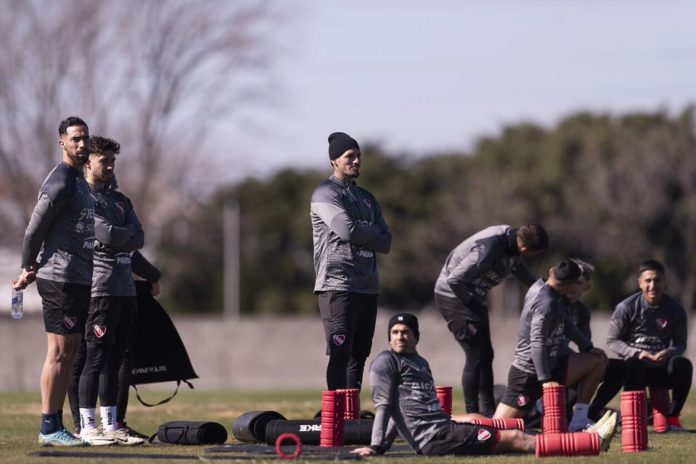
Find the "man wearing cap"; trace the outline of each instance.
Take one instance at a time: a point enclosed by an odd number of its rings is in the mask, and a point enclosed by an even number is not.
[[[580,285],[581,269],[573,260],[563,260],[550,269],[548,279],[544,282],[541,278],[527,292],[518,328],[518,341],[513,362],[509,372],[507,389],[496,410],[494,418],[523,417],[542,395],[543,387],[580,383],[582,390],[586,391],[581,408],[577,408],[571,422],[570,431],[579,430],[594,423],[587,416],[587,405],[604,374],[606,356],[602,351],[593,347],[591,341],[584,336],[570,320],[569,302],[565,295],[578,290],[575,288]],[[594,354],[583,366],[576,365],[569,368],[567,355],[564,351],[569,337],[582,352],[590,352]]]
[[[678,302],[663,292],[664,266],[657,260],[649,260],[642,263],[639,268],[638,282],[640,290],[618,304],[611,318],[607,343],[608,347],[624,361],[624,389],[628,391],[635,390],[643,390],[647,385],[664,387],[672,390],[672,403],[666,415],[669,431],[685,431],[680,422],[679,415],[686,401],[691,386],[693,369],[692,363],[686,358],[682,356],[687,347],[687,319],[685,310]]]
[[[327,352],[329,359],[326,375],[328,389],[360,388],[365,362],[370,352],[375,326],[379,288],[379,278],[376,253],[389,253],[391,244],[391,233],[376,199],[370,192],[356,185],[355,179],[360,175],[361,153],[359,145],[352,137],[342,132],[334,132],[329,137],[329,157],[334,173],[315,189],[312,196],[310,213],[313,227],[314,261],[316,276],[314,291],[318,296],[319,306],[327,342]]]
[[[388,325],[388,337],[391,350],[382,351],[373,361],[370,370],[370,379],[375,410],[375,415],[370,446],[355,449],[353,453],[363,456],[382,454],[388,450],[398,433],[417,453],[429,456],[450,455],[474,455],[509,452],[534,453],[536,449],[536,438],[519,430],[499,430],[490,427],[455,421],[441,409],[436,393],[434,381],[428,362],[417,353],[416,346],[420,337],[418,319],[411,313],[398,313],[391,318]],[[616,428],[616,417],[609,417],[597,430],[602,448],[606,450]],[[460,419],[464,420],[482,416],[478,414],[470,414]]]
[[[548,235],[540,224],[527,224],[518,228],[502,225],[488,227],[463,241],[448,256],[437,280],[434,291],[435,302],[447,322],[449,329],[466,354],[466,362],[461,376],[467,412],[492,416],[495,409],[493,390],[493,361],[494,353],[491,341],[487,299],[489,290],[500,283],[511,273],[529,286],[537,279],[522,260],[523,256],[531,256],[548,248]]]

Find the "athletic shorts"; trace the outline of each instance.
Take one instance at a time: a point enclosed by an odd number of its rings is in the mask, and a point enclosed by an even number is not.
[[[536,403],[543,395],[543,387],[536,374],[528,374],[512,365],[509,371],[507,389],[500,402],[516,409],[527,411],[534,407]],[[564,385],[567,377],[568,357],[566,356],[558,359],[558,363],[556,367],[552,372],[552,380]]]
[[[42,299],[45,332],[65,335],[82,333],[87,315],[90,302],[91,287],[87,285],[55,281],[37,278],[36,282],[38,291]]]
[[[450,427],[446,428],[429,441],[421,450],[422,454],[428,456],[459,455],[481,455],[490,453],[499,440],[499,431],[493,428],[484,426],[464,423],[459,423],[452,421]]]
[[[491,341],[489,317],[488,310],[485,305],[476,301],[472,301],[470,305],[465,305],[458,299],[448,297],[435,293],[434,298],[436,304],[447,323],[449,329],[452,333],[457,341],[467,347],[485,348],[492,353],[493,351]]]
[[[367,358],[370,353],[375,328],[378,302],[378,294],[365,294],[342,291],[325,291],[318,294],[319,307],[327,342],[326,354],[330,355],[336,351],[346,350],[352,353],[354,358]]]
[[[101,297],[93,297],[90,304],[89,313],[85,327],[85,341],[106,344],[114,344],[118,338],[121,339],[130,337],[135,328],[136,296],[103,296]]]

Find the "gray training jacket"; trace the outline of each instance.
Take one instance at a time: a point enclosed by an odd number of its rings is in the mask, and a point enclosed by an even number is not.
[[[376,446],[385,451],[390,447],[398,432],[417,453],[436,435],[451,425],[451,418],[441,408],[436,394],[434,382],[428,362],[418,354],[400,354],[387,350],[379,354],[372,363],[370,369],[370,380],[372,388],[372,395],[375,406],[375,417],[372,431],[371,446]]]
[[[371,193],[352,182],[343,182],[332,175],[315,189],[312,196],[310,214],[313,228],[314,264],[316,275],[314,291],[319,292],[333,290],[369,294],[379,294],[379,279],[376,252],[386,253],[390,251],[392,237],[379,204]]]
[[[94,267],[91,293],[93,297],[110,296],[135,296],[136,292],[132,274],[130,253],[144,245],[144,233],[130,200],[121,192],[107,188],[98,190],[90,184],[91,193],[95,207],[95,233],[96,239],[94,247]]]
[[[448,256],[436,283],[434,292],[440,295],[451,298],[459,298],[465,305],[474,297],[480,304],[485,304],[489,290],[497,285],[511,273],[516,276],[527,285],[531,285],[537,279],[526,265],[518,251],[514,229],[507,225],[498,225],[486,228],[463,241]]]
[[[684,308],[676,301],[667,295],[663,295],[658,306],[650,306],[641,292],[637,292],[624,300],[617,305],[611,319],[607,341],[607,346],[624,360],[636,356],[643,350],[654,354],[668,348],[670,357],[682,355],[685,351],[687,346],[687,317]]]
[[[552,372],[557,366],[558,358],[566,353],[568,339],[574,341],[583,352],[592,348],[592,343],[582,334],[571,320],[568,305],[568,300],[540,279],[531,286],[526,295],[523,310],[519,321],[518,332],[518,342],[512,364],[518,369],[529,374],[535,374],[540,382],[550,381],[552,377]]]
[[[94,208],[87,183],[81,171],[61,162],[48,174],[39,191],[38,200],[25,233],[22,249],[22,267],[39,265],[37,276],[47,280],[87,285],[91,285],[92,281],[94,234]]]

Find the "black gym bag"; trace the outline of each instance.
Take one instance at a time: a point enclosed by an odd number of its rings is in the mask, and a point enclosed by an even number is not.
[[[186,383],[192,390],[193,386],[188,380],[198,378],[193,368],[184,345],[171,319],[165,310],[151,294],[151,284],[147,282],[136,281],[138,312],[137,320],[138,325],[133,348],[133,363],[131,367],[131,384],[135,390],[138,399],[144,406],[155,406],[165,403],[175,396],[181,383]],[[163,382],[173,381],[177,382],[176,389],[171,396],[155,403],[145,402],[140,396],[137,385]]]

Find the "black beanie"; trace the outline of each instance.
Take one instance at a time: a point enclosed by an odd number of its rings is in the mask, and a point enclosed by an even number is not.
[[[328,152],[330,160],[334,160],[341,156],[346,150],[353,149],[360,150],[359,146],[356,140],[355,140],[347,134],[342,132],[334,132],[328,136],[329,146]]]
[[[419,340],[419,327],[418,320],[416,316],[410,313],[397,313],[390,318],[388,325],[388,340],[391,341],[390,335],[391,329],[394,325],[399,324],[403,324],[409,327],[415,336],[416,340]]]

